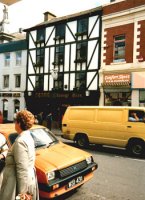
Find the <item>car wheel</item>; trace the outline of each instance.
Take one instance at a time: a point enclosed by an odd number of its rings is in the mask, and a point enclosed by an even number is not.
[[[145,152],[145,143],[143,141],[137,140],[133,140],[135,141],[130,142],[127,148],[128,152],[130,155],[139,156],[143,156]]]
[[[82,134],[78,134],[80,135],[77,135],[76,140],[77,145],[82,148],[84,148],[88,147],[89,143],[87,136]]]

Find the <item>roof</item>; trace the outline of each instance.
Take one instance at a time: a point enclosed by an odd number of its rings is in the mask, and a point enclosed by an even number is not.
[[[99,12],[97,13],[102,15],[102,6],[98,6],[100,7],[96,7],[88,10],[82,11],[77,13],[64,16],[60,17],[56,17],[50,20],[46,21],[45,21],[34,26],[30,28],[23,30],[27,32],[27,31],[36,29],[37,28],[44,26],[48,26],[54,24],[62,22],[66,22],[74,20],[74,19],[85,15],[87,16],[87,15],[91,16],[95,14],[93,13]]]
[[[10,52],[14,51],[25,50],[27,49],[27,40],[19,40],[17,41],[13,41],[6,43],[4,43],[0,44],[0,53]]]

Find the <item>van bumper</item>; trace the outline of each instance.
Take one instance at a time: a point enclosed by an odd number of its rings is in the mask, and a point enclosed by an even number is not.
[[[72,190],[80,186],[89,180],[93,177],[93,171],[97,169],[98,168],[98,164],[94,163],[92,163],[86,168],[85,169],[70,176],[62,179],[57,179],[50,182],[48,186],[48,184],[40,183],[38,183],[39,187],[39,192],[41,197],[46,198],[54,198]],[[82,181],[79,183],[70,188],[67,187],[69,182],[74,179],[80,176],[81,176],[83,177],[83,181]],[[55,189],[57,185],[58,187],[59,188]]]

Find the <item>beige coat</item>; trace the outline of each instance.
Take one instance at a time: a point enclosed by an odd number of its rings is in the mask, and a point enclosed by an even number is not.
[[[29,193],[33,194],[33,200],[39,199],[38,188],[35,172],[34,170],[35,154],[34,142],[31,136],[29,131],[25,131],[19,135],[16,140],[12,146],[9,150],[6,159],[6,165],[4,169],[3,180],[0,193],[0,199],[3,200],[15,200],[15,198],[17,194],[29,192]]]

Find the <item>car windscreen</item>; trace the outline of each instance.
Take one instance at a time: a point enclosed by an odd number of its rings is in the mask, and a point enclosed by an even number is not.
[[[50,145],[55,143],[59,141],[57,139],[51,132],[50,133],[48,129],[42,128],[36,128],[38,129],[34,129],[30,130],[31,135],[34,140],[35,146],[35,148],[38,148],[44,146],[49,147]],[[13,144],[18,135],[17,133],[13,133],[9,135],[9,139],[11,144]]]
[[[36,129],[32,129],[31,131],[31,135],[34,140],[35,146],[35,148],[38,148],[44,146],[49,147],[50,145],[55,143],[59,141],[57,139],[50,131],[49,133],[48,129],[45,129],[40,128]]]

